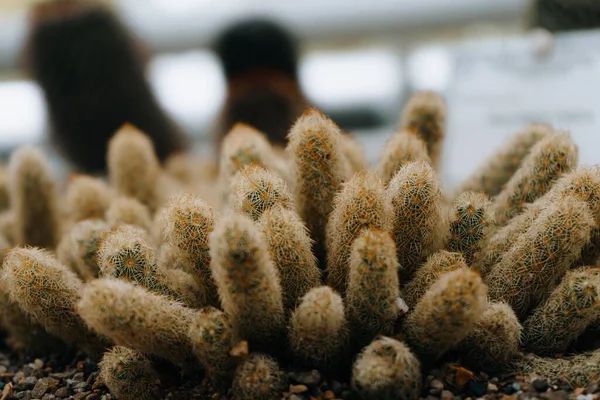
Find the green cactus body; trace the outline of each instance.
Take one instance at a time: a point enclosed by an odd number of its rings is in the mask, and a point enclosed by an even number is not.
[[[448,219],[444,213],[443,198],[438,178],[432,167],[427,163],[422,161],[407,163],[399,170],[390,182],[386,190],[386,195],[393,207],[392,232],[396,243],[401,270],[401,282],[409,282],[419,265],[430,255],[444,246],[448,233]]]
[[[545,355],[552,355],[564,352],[575,339],[584,332],[586,328],[600,317],[600,276],[598,268],[584,268],[568,271],[559,285],[552,293],[546,302],[541,304],[525,322],[523,336],[525,346],[536,354]]]
[[[434,283],[444,274],[462,268],[467,268],[464,257],[461,253],[440,250],[429,256],[425,263],[418,269],[414,277],[402,290],[402,298],[410,308],[414,307],[417,303],[425,294]]]
[[[212,307],[207,307],[199,312],[190,326],[188,334],[192,343],[193,349],[195,354],[203,365],[213,385],[220,388],[228,388],[231,384],[235,367],[235,362],[230,352],[236,343],[236,340],[231,322],[227,315],[223,312]]]
[[[358,356],[353,366],[352,381],[352,386],[364,399],[381,400],[394,400],[398,399],[413,400],[420,398],[422,380],[419,361],[405,344],[389,337],[381,336],[369,344]]]
[[[147,135],[131,124],[125,123],[113,136],[108,143],[107,158],[108,171],[110,182],[118,195],[134,198],[146,206],[147,206],[151,214],[158,208],[157,194],[155,190],[160,173],[160,164],[156,155],[153,142]]]
[[[421,161],[432,163],[428,153],[426,144],[422,138],[406,131],[401,131],[394,134],[390,140],[385,145],[379,159],[377,170],[383,181],[387,185],[392,178],[402,166],[410,162]]]
[[[288,146],[287,150],[291,156],[295,179],[295,199],[300,217],[305,221],[315,245],[314,251],[321,264],[325,263],[326,255],[325,243],[326,227],[329,215],[333,209],[333,203],[335,195],[341,188],[342,183],[347,177],[347,171],[341,144],[341,132],[335,123],[316,110],[309,110],[297,120],[290,130]]]
[[[516,373],[526,375],[536,375],[545,378],[551,384],[567,384],[571,389],[586,387],[590,384],[597,382],[600,372],[600,350],[596,350],[580,354],[570,356],[563,358],[550,358],[537,356],[533,354],[528,354],[518,361],[514,369]]]
[[[453,206],[453,218],[450,224],[450,237],[447,246],[448,250],[454,252],[461,252],[464,256],[465,260],[468,265],[472,265],[475,254],[483,248],[487,239],[495,227],[495,223],[492,204],[484,193],[465,192],[456,199]]]
[[[568,133],[556,133],[541,140],[535,145],[520,167],[507,183],[505,188],[501,191],[495,199],[495,212],[498,225],[504,225],[512,218],[522,212],[524,204],[531,203],[546,194],[560,176],[576,168],[578,161],[579,150]]]
[[[476,368],[491,372],[505,370],[512,362],[521,356],[520,350],[522,327],[512,308],[508,304],[501,302],[491,302],[480,319],[462,342],[457,347],[460,351],[464,363],[472,368]]]
[[[328,286],[321,286],[310,290],[302,299],[300,304],[293,313],[290,319],[289,334],[289,343],[294,354],[310,364],[323,368],[331,367],[334,362],[338,360],[347,343],[348,335],[347,322],[342,298]]]
[[[506,301],[514,310],[521,321],[532,308],[547,298],[556,281],[560,279],[579,255],[584,245],[589,241],[590,234],[595,222],[586,203],[574,197],[566,197],[548,205],[526,231],[521,235],[510,249],[492,269],[485,279],[490,289],[490,299]]]
[[[302,296],[308,292],[311,288],[319,286],[321,281],[321,272],[318,267],[316,258],[311,249],[312,243],[307,228],[296,212],[278,206],[265,211],[259,221],[259,226],[266,241],[270,256],[278,271],[282,288],[284,307],[288,313],[294,309]]]
[[[533,146],[541,140],[551,135],[554,131],[551,126],[544,124],[532,124],[517,132],[501,147],[489,157],[475,171],[460,187],[456,192],[457,195],[467,191],[478,192],[482,192],[491,197],[498,195],[519,168],[524,160],[530,152]]]
[[[210,270],[210,262],[209,235],[213,231],[217,215],[209,205],[199,197],[186,194],[180,194],[171,198],[161,216],[164,227],[164,233],[167,243],[179,249],[190,262],[182,265],[196,280],[198,286],[206,294],[205,305],[218,305],[217,289]]]
[[[399,292],[398,274],[399,264],[397,259],[395,243],[388,232],[371,229],[364,229],[353,243],[349,260],[350,270],[349,284],[346,296],[347,314],[353,339],[362,348],[378,335],[391,335],[399,312],[398,304]]]
[[[326,241],[328,258],[327,284],[344,297],[348,283],[349,267],[348,263],[352,244],[364,227],[389,231],[391,229],[392,211],[390,199],[385,196],[385,189],[379,177],[374,172],[362,172],[357,174],[343,185],[342,189],[334,198],[333,210],[328,220]]]
[[[275,173],[258,165],[248,165],[236,173],[232,179],[230,202],[233,211],[243,213],[249,216],[252,220],[257,221],[265,211],[277,205],[293,210],[295,209],[294,203],[291,195],[284,180]]]
[[[412,95],[404,107],[401,118],[401,129],[416,135],[426,143],[429,156],[432,162],[432,166],[437,169],[441,160],[443,142],[446,132],[446,107],[444,99],[436,93],[429,91],[421,91]]]
[[[259,353],[251,353],[246,359],[242,361],[236,370],[233,382],[232,389],[233,396],[237,400],[280,400],[282,391],[287,387],[287,381],[285,373],[281,370],[276,360],[266,355]]]
[[[63,235],[63,238],[57,249],[57,258],[64,264],[71,267],[80,276],[82,280],[87,281],[98,277],[100,270],[97,255],[102,239],[110,230],[109,224],[99,219],[86,219],[74,224],[67,233]]]
[[[73,272],[56,260],[51,253],[43,249],[35,248],[15,247],[8,252],[3,261],[2,274],[2,287],[7,291],[10,300],[18,304],[23,311],[45,327],[48,331],[69,343],[74,343],[79,346],[92,358],[98,357],[103,351],[107,342],[89,330],[82,319],[75,311],[75,306],[79,300],[82,283]]]
[[[405,322],[405,329],[409,346],[423,359],[435,360],[466,338],[479,320],[487,307],[487,288],[478,274],[465,267],[443,274],[417,303]]]
[[[152,219],[148,208],[137,200],[133,198],[119,196],[114,199],[106,213],[106,219],[111,228],[117,228],[123,225],[133,225],[143,229],[147,232],[152,233]]]
[[[48,160],[39,149],[31,147],[22,147],[12,153],[9,164],[9,180],[10,202],[13,214],[15,244],[53,249],[59,244],[61,228],[56,185]]]
[[[159,400],[161,397],[158,389],[157,382],[159,379],[158,375],[153,369],[149,359],[139,352],[124,346],[114,346],[104,354],[102,359],[99,364],[100,376],[105,385],[109,388],[110,392],[120,400]]]
[[[155,294],[142,287],[115,278],[100,278],[87,283],[81,291],[81,298],[77,304],[77,310],[87,325],[95,331],[113,340],[116,345],[126,346],[143,353],[153,354],[168,360],[188,372],[198,366],[193,357],[192,344],[187,334],[197,312],[166,297]]]
[[[242,339],[248,341],[251,346],[273,345],[273,340],[277,340],[283,332],[284,316],[282,293],[277,270],[271,259],[262,233],[249,217],[235,213],[223,217],[217,223],[214,230],[209,236],[212,273],[217,286],[223,309],[231,318],[237,335]]]
[[[69,183],[66,196],[67,209],[68,209],[70,218],[74,223],[88,219],[104,219],[111,202],[111,193],[106,183],[100,179],[85,175],[77,175]]]

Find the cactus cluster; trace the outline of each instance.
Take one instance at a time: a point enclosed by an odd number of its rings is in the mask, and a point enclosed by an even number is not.
[[[74,176],[61,187],[43,153],[34,148],[19,148],[0,172],[0,256],[0,324],[15,349],[42,354],[61,344],[83,350],[99,367],[103,382],[119,400],[160,399],[167,371],[210,386],[222,399],[280,399],[289,389],[289,371],[307,367],[344,380],[363,399],[416,399],[422,396],[423,374],[447,361],[458,361],[471,369],[533,374],[568,383],[584,384],[599,374],[596,347],[575,354],[576,340],[600,324],[600,269],[597,264],[600,241],[600,166],[577,166],[578,149],[568,134],[546,125],[527,126],[451,195],[444,191],[438,174],[445,129],[445,103],[437,93],[417,93],[405,106],[398,131],[386,144],[376,165],[367,164],[360,144],[319,111],[310,108],[291,126],[286,151],[276,150],[261,132],[238,123],[223,140],[217,165],[202,164],[191,156],[176,155],[162,167],[147,136],[130,124],[116,131],[108,148],[109,177]]]

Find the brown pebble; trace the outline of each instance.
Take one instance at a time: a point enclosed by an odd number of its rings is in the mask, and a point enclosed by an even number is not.
[[[324,398],[328,400],[335,399],[335,395],[333,391],[329,390],[323,394]]]
[[[88,395],[85,400],[99,400],[100,398],[101,397],[97,394],[95,393],[91,393],[93,394]]]
[[[76,400],[82,400],[86,399],[86,397],[91,393],[89,392],[81,392],[83,393],[78,393],[73,396],[73,399]]]
[[[65,398],[69,396],[69,391],[67,387],[62,387],[56,390],[55,395],[56,396],[60,398]]]
[[[0,374],[0,379],[12,379],[15,375],[15,373],[13,372],[5,372]]]
[[[13,392],[13,386],[12,382],[8,382],[10,383],[6,384],[2,392],[2,397],[1,395],[0,400],[6,400],[12,396]]]
[[[33,398],[40,398],[47,392],[52,388],[58,385],[59,381],[52,378],[42,378],[37,381],[31,393]]]
[[[308,391],[308,387],[305,385],[290,385],[289,390],[290,393],[304,393]]]
[[[583,388],[579,387],[574,389],[573,394],[574,396],[578,396],[582,394],[586,391],[586,388]]]
[[[230,354],[232,357],[241,358],[248,356],[249,353],[248,342],[243,340],[238,343],[231,349]]]

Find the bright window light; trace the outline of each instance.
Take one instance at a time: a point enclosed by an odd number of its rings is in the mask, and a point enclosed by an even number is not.
[[[152,60],[149,70],[149,78],[160,102],[175,118],[188,127],[197,127],[210,122],[216,114],[224,99],[225,93],[225,82],[219,61],[212,52],[204,51],[196,51],[188,53],[173,55],[161,55]]]
[[[440,47],[424,47],[417,50],[408,57],[408,72],[409,82],[412,88],[416,90],[432,90],[440,92],[444,92],[449,84],[452,72],[452,62],[450,52]]]
[[[0,146],[3,147],[15,146],[29,143],[38,142],[42,139],[43,135],[46,118],[46,110],[42,92],[36,84],[24,81],[13,81],[9,82],[0,82]]]
[[[339,107],[376,102],[389,102],[397,99],[402,89],[402,67],[400,58],[392,52],[378,49],[347,52],[317,52],[309,54],[304,58],[300,71],[301,82],[308,96],[317,103],[330,107]]]

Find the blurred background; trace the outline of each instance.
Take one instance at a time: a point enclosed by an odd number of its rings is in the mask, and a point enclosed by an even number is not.
[[[597,163],[600,159],[591,145],[599,127],[600,59],[598,21],[585,21],[580,17],[566,17],[570,25],[552,16],[545,19],[536,17],[534,1],[522,0],[485,1],[479,0],[139,0],[104,0],[143,43],[149,55],[147,78],[160,104],[193,140],[194,150],[209,158],[213,152],[211,133],[226,98],[227,83],[219,60],[210,45],[222,29],[233,22],[259,16],[268,18],[287,27],[300,42],[298,73],[299,83],[309,101],[334,119],[343,129],[352,133],[365,145],[369,160],[376,160],[382,146],[396,128],[402,107],[407,97],[416,90],[433,90],[444,95],[448,103],[448,128],[442,177],[449,188],[459,182],[516,130],[530,122],[549,122],[572,131],[582,149],[582,163]],[[14,147],[28,143],[47,145],[48,110],[41,88],[24,73],[18,61],[27,33],[28,10],[34,1],[0,0],[0,156],[5,158]],[[543,12],[566,15],[560,6]],[[62,166],[60,157],[55,156],[57,166]]]

